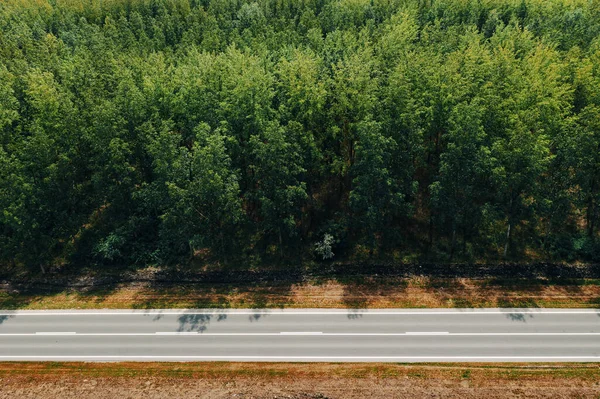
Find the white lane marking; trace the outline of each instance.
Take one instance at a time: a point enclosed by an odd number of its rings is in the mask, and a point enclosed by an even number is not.
[[[159,335],[174,336],[270,336],[302,335],[329,336],[396,336],[400,337],[437,335],[444,336],[600,336],[600,332],[484,332],[480,333],[470,332],[459,332],[455,333],[445,332],[417,332],[395,333],[334,333],[312,332],[292,332],[266,333],[213,333],[191,332],[166,332],[144,333],[86,333],[64,332],[51,332],[47,333],[0,333],[0,337],[17,336],[64,335],[91,336],[155,336]]]
[[[155,335],[196,335],[199,333],[195,331],[190,331],[188,332],[156,332]],[[150,333],[149,335],[151,335]]]
[[[307,331],[305,332],[280,332],[281,335],[321,335],[324,333],[322,332],[315,332]]]
[[[138,359],[142,360],[163,359],[194,360],[217,360],[221,359],[232,360],[288,360],[292,359],[299,360],[366,360],[370,359],[375,360],[392,360],[396,361],[407,360],[434,360],[438,359],[451,360],[553,360],[599,360],[600,356],[252,356],[244,355],[210,356],[178,355],[171,356],[167,355],[160,355],[156,356],[148,355],[45,355],[38,356],[34,355],[0,355],[0,360],[21,359],[29,359],[33,360],[40,359],[50,360],[55,359],[92,359],[101,360]]]
[[[253,311],[252,310],[236,311],[224,311],[216,310],[212,311],[206,310],[199,311],[189,310],[170,310],[162,311],[158,310],[146,311],[90,312],[81,312],[75,311],[71,312],[35,311],[17,311],[0,313],[0,316],[86,316],[109,315],[136,315],[140,316],[161,315],[253,315],[257,314],[265,316],[294,315],[495,315],[499,314],[503,315],[516,314],[556,315],[569,314],[600,314],[600,309],[580,310],[556,310],[548,309],[544,310],[540,309],[533,310],[525,309],[512,309],[479,311],[461,310],[412,311],[408,310],[402,311],[357,310],[357,311],[340,310],[306,311],[273,311],[261,309]]]
[[[76,332],[36,332],[35,334],[31,334],[34,335],[76,335]]]
[[[451,334],[448,332],[443,332],[439,331],[435,332],[435,331],[433,332],[406,332],[406,335],[446,335]]]

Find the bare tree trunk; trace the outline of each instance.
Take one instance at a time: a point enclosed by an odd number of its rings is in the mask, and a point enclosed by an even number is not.
[[[227,256],[227,252],[225,249],[225,238],[223,233],[221,233],[220,235],[221,251],[222,255],[223,253],[223,260],[224,264],[227,264],[228,257]]]
[[[504,253],[503,255],[505,259],[506,259],[511,242],[511,235],[512,237],[511,230],[512,221],[513,207],[513,196],[511,191],[509,206],[508,217],[508,226],[506,236],[506,240],[504,248]]]
[[[595,183],[595,177],[592,177],[591,185],[590,190],[588,197],[588,202],[586,218],[587,220],[587,231],[589,238],[593,238],[594,234],[595,224],[595,203],[594,199]]]
[[[45,274],[46,272],[44,265],[42,263],[38,264],[40,265],[40,267],[42,274]]]
[[[282,238],[281,227],[278,228],[279,243],[279,247],[280,257],[283,258],[282,242]]]
[[[427,250],[427,254],[432,249],[433,245],[433,217],[434,216],[430,215],[429,222],[428,241]]]
[[[455,250],[456,238],[456,226],[454,221],[453,224],[452,233],[451,244],[450,259],[450,263],[452,263],[454,255]]]
[[[504,253],[503,255],[506,259],[508,252],[511,236],[511,223],[509,222],[506,235],[506,240],[504,248]]]

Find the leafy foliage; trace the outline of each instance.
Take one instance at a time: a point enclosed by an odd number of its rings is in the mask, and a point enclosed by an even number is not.
[[[0,7],[0,263],[35,269],[66,264],[142,264],[180,261],[201,256],[227,262],[280,261],[312,256],[331,258],[334,235],[336,256],[426,256],[437,260],[524,259],[534,256],[550,259],[598,261],[600,212],[600,9],[597,2],[578,0],[305,0],[125,0],[95,1],[5,0]]]

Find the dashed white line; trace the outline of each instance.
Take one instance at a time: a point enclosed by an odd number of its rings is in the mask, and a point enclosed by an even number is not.
[[[53,332],[49,331],[51,332],[37,332],[34,334],[32,335],[76,335],[76,332]]]

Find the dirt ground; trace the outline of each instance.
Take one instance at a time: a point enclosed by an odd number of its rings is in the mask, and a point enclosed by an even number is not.
[[[292,284],[283,282],[260,285],[196,284],[179,287],[158,287],[147,284],[124,284],[108,289],[78,290],[60,290],[52,293],[32,294],[0,289],[0,309],[42,309],[165,308],[407,308],[518,307],[538,308],[547,307],[596,308],[600,306],[600,281],[596,279],[578,279],[558,282],[538,279],[506,279],[428,278],[424,277],[402,278],[387,277],[383,278],[370,277],[358,280],[342,281],[331,279],[315,280]]]
[[[270,398],[306,399],[343,398],[463,398],[600,398],[600,365],[479,365],[475,364],[459,365],[333,364],[220,363],[132,363],[94,364],[72,363],[0,363],[0,398],[58,398],[123,399],[146,398]]]
[[[208,398],[212,399],[231,398],[287,398],[292,399],[343,398],[347,399],[382,398],[485,398],[598,398],[600,391],[597,387],[582,387],[572,383],[566,383],[559,386],[550,386],[542,384],[531,384],[514,383],[474,388],[467,385],[450,384],[446,381],[382,381],[374,379],[360,381],[343,379],[333,380],[310,380],[304,379],[267,381],[247,380],[225,381],[212,381],[205,380],[183,381],[168,379],[118,381],[102,379],[83,380],[69,379],[62,379],[46,382],[8,384],[4,381],[0,381],[4,386],[0,388],[0,398],[12,399],[17,398],[61,398],[65,399],[76,398],[104,399],[125,398],[129,399],[140,398]]]

